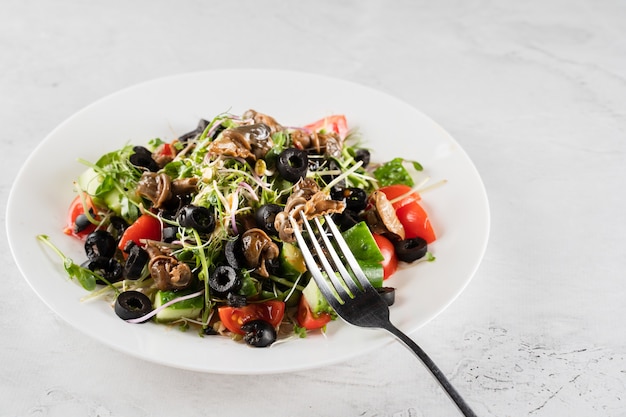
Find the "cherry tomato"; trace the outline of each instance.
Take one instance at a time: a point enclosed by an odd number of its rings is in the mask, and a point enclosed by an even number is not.
[[[419,237],[425,240],[429,244],[436,240],[436,236],[427,214],[426,212],[417,202],[413,201],[396,210],[398,218],[405,230],[406,239],[410,238]]]
[[[321,130],[330,131],[338,134],[340,138],[344,139],[347,135],[348,131],[347,121],[344,115],[332,115],[319,120],[303,127],[306,129],[317,132]]]
[[[84,216],[85,208],[89,211],[95,212],[93,201],[91,199],[88,194],[84,193],[81,195],[76,196],[70,205],[67,215],[66,225],[62,231],[66,234],[82,239],[95,230],[96,226],[88,221]],[[82,216],[78,220],[80,225],[81,224],[85,225],[77,231],[76,221],[79,216]],[[85,205],[83,205],[83,200],[84,198]],[[95,214],[91,215],[97,218]]]
[[[407,204],[421,200],[421,196],[411,187],[406,185],[400,184],[393,185],[382,187],[379,190],[385,194],[388,200],[392,202],[394,209],[397,210]]]
[[[381,263],[383,267],[383,279],[389,278],[397,269],[398,265],[398,261],[393,243],[390,240],[383,236],[378,234],[373,234],[373,236],[379,249],[382,254],[384,259]]]
[[[273,327],[277,327],[283,320],[285,309],[285,303],[278,300],[270,300],[260,303],[253,303],[240,307],[223,306],[218,308],[219,318],[227,329],[233,333],[242,334],[246,334],[240,327],[251,320],[263,320],[269,322]]]
[[[310,306],[303,295],[302,297],[301,295],[298,307],[297,317],[298,325],[308,330],[312,330],[319,329],[323,327],[329,322],[331,321],[332,317],[329,313],[324,313],[314,314],[311,310]]]
[[[130,240],[139,245],[144,245],[139,241],[143,239],[154,240],[161,240],[162,226],[159,219],[149,214],[142,214],[138,219],[125,230],[119,242],[118,247],[122,251]]]

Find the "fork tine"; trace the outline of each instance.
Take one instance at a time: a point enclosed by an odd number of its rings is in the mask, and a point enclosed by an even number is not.
[[[335,310],[342,305],[345,298],[348,297],[347,293],[341,288],[344,294],[344,298],[340,298],[338,292],[334,292],[330,282],[328,282],[317,265],[315,258],[302,234],[301,229],[296,220],[291,216],[288,217],[292,225],[296,239],[299,245],[309,271],[313,277],[320,291],[324,297]],[[304,224],[308,226],[308,224],[305,220]],[[311,241],[316,242],[314,238]],[[312,235],[312,231],[308,232]],[[323,255],[321,258],[324,259]]]
[[[347,287],[352,294],[356,294],[362,290],[357,286],[355,280],[351,279],[351,275],[345,267],[334,247],[330,241],[326,232],[317,217],[313,219],[319,231],[328,253],[331,257],[335,266]],[[336,287],[342,284],[337,277],[333,282]]]
[[[344,257],[364,291],[370,291],[374,289],[370,282],[365,275],[359,264],[344,239],[333,220],[329,215],[324,215],[325,218],[334,238],[341,250]]]
[[[345,300],[353,296],[347,292],[344,286],[337,276],[335,271],[328,260],[328,259],[319,242],[315,237],[314,232],[306,218],[305,214],[301,212],[303,223],[311,239],[310,239],[321,263],[336,292],[341,300]],[[320,230],[320,235],[325,236],[323,230]],[[326,249],[330,251],[330,248]],[[318,282],[318,288],[320,285]]]

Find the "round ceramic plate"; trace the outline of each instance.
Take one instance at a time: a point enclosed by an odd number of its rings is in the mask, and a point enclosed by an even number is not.
[[[265,349],[252,348],[224,337],[199,337],[195,331],[184,332],[158,324],[131,325],[119,319],[108,304],[100,300],[80,301],[87,294],[76,282],[68,279],[58,257],[36,239],[37,234],[46,234],[68,256],[80,263],[84,258],[81,242],[62,234],[67,208],[74,195],[72,183],[85,167],[77,162],[78,158],[95,161],[103,154],[129,143],[145,145],[150,138],[170,140],[194,128],[200,118],[209,119],[225,110],[238,115],[250,108],[272,116],[285,126],[303,125],[332,114],[340,113],[346,116],[350,126],[358,128],[367,147],[372,149],[372,160],[383,162],[399,156],[420,162],[434,182],[445,180],[446,184],[423,195],[423,203],[438,234],[438,240],[429,247],[438,260],[401,269],[385,285],[397,287],[396,302],[391,309],[391,320],[406,333],[414,332],[447,307],[464,289],[476,271],[485,250],[489,232],[489,210],[484,186],[472,162],[454,139],[425,115],[403,102],[386,94],[357,84],[310,74],[268,70],[227,70],[195,73],[154,80],[120,91],[85,108],[60,125],[42,141],[25,163],[14,184],[8,203],[7,218],[8,237],[16,263],[32,288],[52,310],[73,326],[104,344],[133,356],[168,366],[206,372],[236,374],[281,373],[332,364],[369,351],[393,340],[386,332],[353,327],[340,320],[330,323],[325,335],[314,333],[305,338],[293,338]]]

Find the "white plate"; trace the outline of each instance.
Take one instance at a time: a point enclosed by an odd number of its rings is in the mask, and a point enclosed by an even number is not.
[[[9,242],[17,264],[29,284],[48,306],[70,324],[106,345],[142,359],[178,368],[226,374],[257,374],[287,372],[332,364],[366,352],[392,340],[385,332],[355,328],[339,320],[330,324],[326,335],[314,334],[304,339],[295,339],[264,349],[251,348],[222,337],[200,337],[193,331],[185,333],[157,324],[131,325],[120,320],[106,303],[100,301],[80,302],[86,292],[76,283],[67,279],[58,257],[36,240],[37,234],[47,234],[64,253],[79,263],[84,259],[81,244],[62,233],[67,208],[73,197],[72,182],[84,169],[77,158],[95,161],[101,155],[127,143],[144,144],[152,138],[172,139],[195,127],[200,118],[210,118],[224,111],[240,114],[250,108],[273,116],[284,125],[302,125],[333,113],[344,113],[351,127],[358,127],[368,147],[373,148],[372,160],[383,161],[399,156],[421,162],[434,181],[445,179],[448,183],[422,196],[439,238],[430,248],[437,258],[436,262],[420,264],[399,272],[386,283],[397,288],[397,302],[392,308],[392,322],[410,334],[440,313],[462,292],[476,271],[485,250],[489,232],[489,208],[484,187],[474,165],[456,141],[440,127],[416,109],[388,95],[360,85],[315,75],[271,70],[230,70],[194,73],[154,80],[120,91],[85,108],[60,125],[42,141],[25,163],[12,188],[6,217]]]

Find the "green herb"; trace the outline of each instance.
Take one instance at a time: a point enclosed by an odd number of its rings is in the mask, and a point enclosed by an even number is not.
[[[404,165],[405,161],[403,158],[395,158],[375,169],[373,173],[375,177],[379,182],[380,186],[386,186],[390,185],[401,184],[413,187],[414,185],[414,181],[409,172]],[[415,170],[420,171],[424,168],[419,163],[414,161],[406,161],[411,162]]]
[[[90,194],[98,200],[109,200],[108,207],[116,206],[116,211],[130,223],[137,219],[140,213],[138,206],[138,198],[134,191],[141,176],[141,171],[130,163],[129,158],[134,152],[132,145],[126,145],[120,149],[103,155],[95,164],[89,162],[81,159],[78,161],[90,167],[98,174],[100,181],[96,189]]]
[[[66,256],[52,243],[47,235],[38,235],[37,239],[47,245],[62,259],[64,268],[70,278],[73,278],[77,280],[85,290],[91,291],[96,288],[96,279],[103,279],[100,275],[95,273],[89,269],[76,264],[71,259]]]

